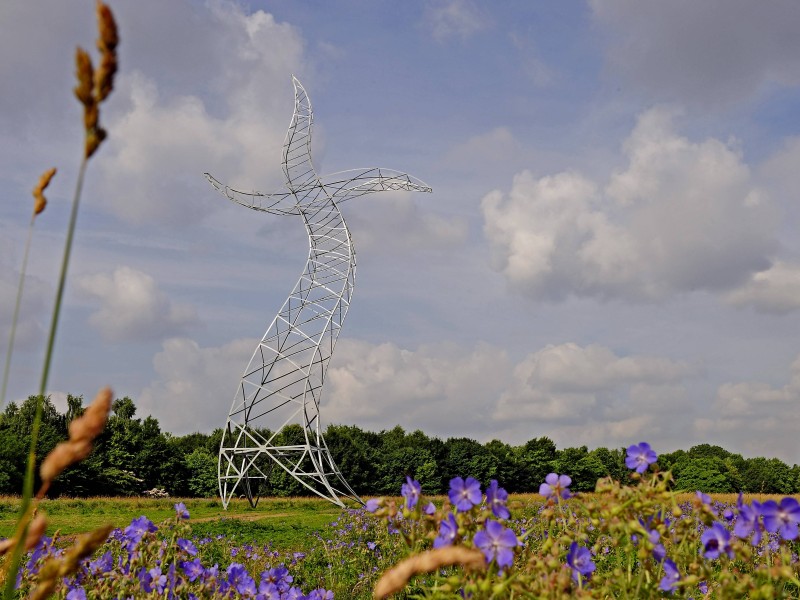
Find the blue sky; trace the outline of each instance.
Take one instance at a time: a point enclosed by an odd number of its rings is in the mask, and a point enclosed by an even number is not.
[[[800,182],[800,5],[787,1],[755,5],[746,1],[494,3],[460,0],[314,3],[178,1],[112,3],[121,30],[120,76],[101,117],[111,136],[90,164],[50,388],[57,403],[68,393],[90,395],[107,383],[176,434],[222,426],[237,382],[258,340],[294,283],[306,257],[305,232],[293,218],[248,212],[219,198],[201,175],[207,170],[226,183],[267,191],[281,189],[280,148],[292,111],[291,73],[304,83],[315,109],[314,158],[319,173],[375,165],[406,171],[433,186],[433,194],[377,194],[344,205],[359,259],[355,298],[327,376],[322,420],[379,429],[400,425],[432,434],[519,443],[547,434],[559,445],[618,446],[648,440],[661,452],[708,441],[748,455],[769,455],[797,463],[800,390],[800,253],[796,191]],[[31,201],[29,191],[43,169],[58,166],[47,210],[38,220],[9,395],[20,400],[36,387],[82,134],[78,104],[71,96],[73,47],[94,45],[93,4],[11,1],[0,5],[0,217],[0,337],[7,338]]]

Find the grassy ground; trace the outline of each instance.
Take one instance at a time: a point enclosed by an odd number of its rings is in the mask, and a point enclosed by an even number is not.
[[[134,518],[144,515],[156,523],[174,517],[173,505],[184,501],[191,515],[190,522],[194,535],[201,537],[221,535],[240,542],[269,543],[277,550],[303,550],[317,542],[312,534],[317,531],[321,532],[341,514],[341,509],[325,500],[317,498],[262,498],[254,510],[245,499],[232,501],[227,511],[223,509],[219,499],[161,499],[104,497],[87,499],[63,498],[42,501],[41,507],[46,512],[49,524],[47,534],[51,535],[58,530],[62,536],[70,536],[96,528],[103,524],[110,523],[117,527],[125,527]],[[0,497],[0,537],[9,537],[13,531],[19,506],[19,499],[15,497]],[[543,499],[537,494],[511,495],[509,506],[517,517],[532,515]],[[737,496],[733,494],[714,494],[713,499],[734,505]],[[754,500],[779,499],[779,496],[747,495],[746,502]],[[692,501],[694,494],[680,494],[677,501]],[[445,497],[433,497],[434,502],[441,504]]]
[[[341,509],[322,499],[309,498],[276,499],[262,498],[255,509],[251,508],[246,500],[234,500],[225,511],[218,499],[183,499],[109,498],[67,499],[43,500],[40,505],[48,518],[48,536],[57,530],[66,537],[87,531],[109,522],[117,527],[125,527],[134,518],[144,515],[156,523],[175,516],[173,507],[176,502],[184,502],[190,513],[193,533],[201,537],[222,534],[229,538],[262,543],[269,542],[278,549],[301,549],[314,542],[312,533],[323,529],[341,513]],[[19,506],[19,499],[14,497],[0,497],[0,537],[8,537],[12,534]]]

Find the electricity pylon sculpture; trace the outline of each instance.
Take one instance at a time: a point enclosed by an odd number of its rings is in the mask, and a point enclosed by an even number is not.
[[[225,509],[235,493],[244,493],[254,507],[259,497],[250,482],[268,481],[274,467],[278,466],[312,492],[342,507],[344,497],[361,502],[334,462],[323,436],[320,421],[320,403],[325,374],[352,297],[356,267],[355,254],[350,234],[338,205],[347,200],[370,193],[389,190],[432,192],[426,184],[406,174],[381,168],[357,169],[320,177],[316,174],[311,159],[312,107],[306,91],[294,76],[295,109],[283,146],[282,167],[287,191],[269,194],[240,191],[224,185],[206,172],[205,177],[225,197],[248,208],[280,215],[298,215],[304,222],[309,238],[308,260],[293,290],[272,322],[255,351],[237,389],[223,434],[218,461],[219,490]],[[298,424],[303,433],[286,428]]]

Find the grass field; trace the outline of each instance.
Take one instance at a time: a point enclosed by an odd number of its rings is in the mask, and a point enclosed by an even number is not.
[[[173,507],[176,502],[184,502],[190,513],[193,533],[200,537],[222,534],[229,538],[262,543],[268,542],[278,549],[303,549],[313,542],[312,533],[323,529],[340,515],[341,509],[322,499],[310,498],[262,498],[255,509],[251,508],[246,500],[234,500],[225,511],[219,499],[175,498],[161,499],[100,497],[83,499],[63,498],[42,501],[40,506],[47,515],[49,524],[47,534],[51,535],[57,530],[65,537],[88,531],[108,522],[117,527],[126,527],[134,518],[144,515],[156,523],[172,517],[176,514]],[[13,530],[19,507],[19,499],[15,497],[0,497],[0,537],[9,537]]]
[[[191,515],[190,523],[194,534],[201,537],[221,534],[229,538],[245,542],[268,543],[281,550],[301,550],[314,543],[311,533],[324,529],[341,514],[341,509],[325,500],[311,497],[287,498],[262,498],[256,508],[251,508],[245,499],[235,499],[225,511],[218,498],[183,498],[151,499],[139,497],[100,497],[96,498],[62,498],[42,501],[40,505],[48,516],[48,536],[58,530],[62,536],[70,536],[91,530],[109,522],[116,527],[125,527],[135,518],[144,515],[157,523],[174,516],[174,504],[181,501],[186,505]],[[0,537],[9,537],[13,530],[19,507],[19,499],[15,497],[0,497]],[[509,505],[516,515],[522,516],[533,511],[544,500],[537,494],[514,494],[509,499]],[[733,494],[714,494],[714,500],[735,505],[737,496]],[[780,496],[746,495],[745,501],[775,499]],[[679,494],[676,499],[680,502],[691,501],[695,494]],[[439,505],[445,500],[443,496],[432,498]]]

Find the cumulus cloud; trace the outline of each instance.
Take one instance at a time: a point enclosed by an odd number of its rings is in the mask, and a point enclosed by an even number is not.
[[[751,278],[746,284],[727,295],[727,301],[736,306],[752,306],[758,311],[776,314],[784,314],[800,308],[800,265],[777,261],[767,270],[753,274]]]
[[[420,428],[429,433],[444,436],[470,435],[485,441],[496,437],[515,444],[540,435],[548,435],[562,445],[612,445],[629,443],[633,438],[661,439],[670,430],[663,417],[685,401],[684,381],[698,373],[696,367],[666,358],[639,356],[619,356],[609,349],[598,345],[580,346],[573,343],[547,346],[515,364],[503,350],[482,343],[470,349],[446,344],[420,347],[415,351],[404,350],[392,344],[373,345],[366,342],[343,340],[328,374],[328,389],[322,412],[326,421],[355,423],[378,430],[398,423],[409,429]]]
[[[695,420],[694,429],[699,439],[740,447],[745,454],[771,457],[776,456],[796,463],[797,441],[787,444],[787,440],[796,440],[800,419],[797,407],[800,402],[800,355],[789,367],[789,383],[780,387],[761,382],[749,382],[727,383],[719,387],[715,401],[713,418],[700,418]]]
[[[621,75],[661,101],[716,105],[739,102],[771,83],[794,86],[800,84],[800,40],[796,34],[796,25],[800,20],[800,4],[787,0],[770,3],[770,10],[747,0],[712,0],[701,2],[682,0],[671,2],[638,2],[634,0],[590,0],[593,17],[607,35],[607,60],[612,73]]]
[[[619,354],[601,345],[553,344],[514,362],[503,349],[481,342],[471,347],[449,343],[424,345],[410,351],[391,343],[375,344],[360,340],[340,340],[326,377],[320,411],[322,423],[356,424],[367,429],[382,430],[399,424],[409,430],[419,429],[439,437],[469,436],[482,441],[498,438],[514,444],[545,434],[560,446],[591,445],[617,446],[643,440],[671,442],[690,426],[694,414],[686,399],[685,383],[700,373],[694,365],[662,357]],[[239,379],[258,342],[254,339],[239,339],[219,347],[201,347],[193,340],[172,337],[152,359],[158,377],[141,393],[142,414],[153,413],[167,430],[178,433],[222,427]]]
[[[658,357],[636,356],[621,357],[608,348],[596,345],[580,346],[573,343],[548,346],[527,356],[514,367],[510,383],[497,400],[494,415],[494,420],[514,429],[520,420],[547,424],[554,437],[572,445],[577,439],[582,444],[595,445],[624,442],[636,436],[652,439],[664,434],[663,416],[685,400],[684,381],[697,373],[697,369],[687,363]]]
[[[409,428],[441,433],[445,432],[471,434],[484,430],[487,415],[512,365],[505,351],[488,345],[478,345],[469,351],[452,344],[423,346],[414,351],[405,350],[391,343],[377,344],[345,339],[339,343],[327,376],[327,397],[323,399],[322,415],[327,422],[358,423],[373,429],[387,428],[399,423]]]
[[[171,73],[138,69],[122,72],[114,100],[118,108],[111,111],[107,125],[113,132],[100,167],[102,205],[132,223],[158,222],[176,225],[194,224],[221,202],[202,176],[206,170],[232,186],[269,192],[282,187],[280,164],[281,145],[292,109],[292,91],[289,73],[303,72],[304,42],[298,30],[287,24],[277,22],[272,15],[260,10],[248,15],[240,5],[209,1],[209,10],[197,15],[188,4],[180,4],[181,10],[164,10],[164,17],[179,31],[187,18],[200,19],[199,30],[208,30],[209,49],[198,49],[203,63],[203,88],[189,94],[190,84],[179,94],[171,83]],[[151,41],[171,56],[176,44],[166,29],[160,26]]]
[[[172,338],[163,342],[161,351],[154,356],[153,365],[158,378],[150,383],[141,393],[137,401],[141,414],[151,414],[158,419],[163,429],[179,435],[199,431],[210,431],[218,427],[223,427],[241,375],[258,343],[257,339],[238,339],[217,347],[201,347],[195,341],[184,338]]]
[[[757,187],[736,146],[712,138],[696,143],[674,132],[671,111],[657,107],[642,114],[623,148],[629,164],[611,175],[605,186],[571,170],[538,178],[526,170],[516,176],[508,195],[495,190],[482,199],[485,234],[492,247],[495,267],[503,273],[512,286],[535,298],[561,299],[567,295],[661,299],[676,293],[698,290],[726,291],[745,283],[754,273],[768,269],[776,246],[774,213],[767,195]]]
[[[89,323],[102,334],[106,340],[113,341],[156,340],[185,331],[197,322],[197,316],[192,306],[173,303],[159,287],[153,278],[147,274],[128,267],[119,267],[111,274],[99,274],[83,276],[78,282],[80,290],[86,295],[100,301],[100,308],[89,317]]]
[[[442,42],[455,37],[465,39],[484,29],[487,25],[486,18],[471,0],[434,0],[426,8],[423,18],[425,24],[430,30],[435,40]]]
[[[361,204],[354,210],[346,207],[344,210],[349,227],[354,233],[355,242],[359,251],[368,249],[370,253],[394,253],[401,249],[406,252],[423,249],[444,248],[462,245],[466,241],[468,230],[467,220],[459,216],[443,216],[435,213],[429,207],[421,208],[411,193],[395,192],[386,192]],[[430,198],[426,193],[421,199],[423,203]]]

